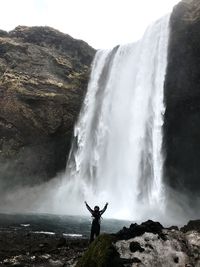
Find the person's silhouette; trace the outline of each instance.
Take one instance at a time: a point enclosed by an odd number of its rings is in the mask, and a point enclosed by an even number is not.
[[[85,202],[86,206],[89,211],[92,215],[93,220],[92,221],[91,231],[90,238],[90,243],[94,240],[94,236],[97,237],[100,233],[100,223],[101,215],[106,211],[108,204],[107,202],[102,210],[99,209],[99,206],[95,206],[94,209],[94,210],[90,208],[91,207],[87,204],[86,200]]]

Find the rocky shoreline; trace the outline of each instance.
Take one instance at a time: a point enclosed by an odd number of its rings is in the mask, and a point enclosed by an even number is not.
[[[137,267],[147,266],[158,267],[169,267],[173,266],[182,267],[200,267],[200,220],[191,221],[185,226],[179,229],[176,225],[169,228],[164,228],[160,223],[149,220],[141,224],[131,224],[129,228],[125,227],[116,234],[103,234],[90,245],[88,239],[80,238],[72,238],[66,237],[60,234],[42,233],[35,233],[25,229],[20,231],[8,230],[2,230],[0,233],[0,266],[27,266],[25,267],[34,266],[40,267],[45,266],[51,267],[58,266],[66,267],[70,266],[83,267]]]
[[[53,267],[59,267],[64,266],[66,267],[73,266],[86,250],[88,246],[88,239],[78,238],[66,238],[62,235],[43,233],[35,233],[24,230],[25,231],[4,231],[0,232],[0,266],[13,266],[18,267],[27,266],[35,266],[40,267],[44,266]]]

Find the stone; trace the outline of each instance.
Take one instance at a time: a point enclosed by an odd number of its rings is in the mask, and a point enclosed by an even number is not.
[[[143,235],[146,232],[157,234],[163,239],[165,239],[165,237],[162,231],[164,229],[162,225],[158,222],[154,222],[151,220],[147,220],[149,221],[144,222],[140,225],[136,224],[131,224],[129,228],[125,227],[116,234],[117,238],[120,239],[124,239],[126,240],[134,237]]]

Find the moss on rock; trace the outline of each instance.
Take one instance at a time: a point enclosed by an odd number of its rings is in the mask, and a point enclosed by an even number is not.
[[[90,245],[88,249],[83,256],[78,262],[76,266],[77,267],[121,267],[123,266],[120,260],[119,255],[114,246],[113,247],[113,242],[117,241],[116,240],[116,237],[111,235],[106,234],[102,234],[104,235],[101,235]]]

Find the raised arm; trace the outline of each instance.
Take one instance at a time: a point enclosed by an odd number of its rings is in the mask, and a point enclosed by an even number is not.
[[[93,211],[87,203],[85,200],[85,204],[87,208],[92,215]]]
[[[100,212],[101,215],[106,211],[108,204],[107,202],[104,207]]]

